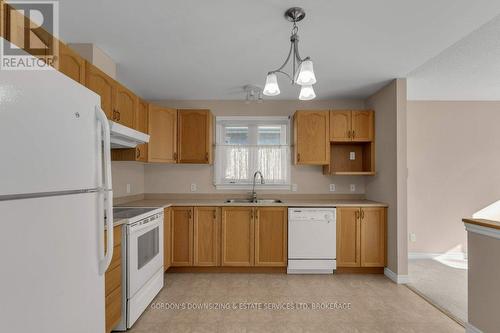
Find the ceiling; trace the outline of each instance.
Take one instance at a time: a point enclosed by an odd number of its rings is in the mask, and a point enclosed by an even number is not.
[[[500,100],[500,16],[497,17],[473,32],[421,66],[408,75],[407,87],[408,91],[408,99],[413,100]]]
[[[403,77],[500,13],[500,0],[381,0],[377,1],[327,0],[303,1],[273,0],[261,1],[227,0],[197,1],[193,0],[171,1],[152,0],[146,1],[60,0],[60,32],[62,39],[68,42],[92,42],[112,57],[118,64],[118,79],[143,97],[149,99],[244,99],[243,86],[247,84],[264,84],[266,73],[282,64],[288,50],[291,24],[283,18],[284,11],[290,6],[302,6],[306,11],[306,18],[299,24],[300,50],[302,57],[309,56],[313,59],[318,82],[315,89],[319,99],[342,98],[364,98],[376,91],[392,78]],[[281,95],[267,99],[297,99],[299,89],[290,85],[284,77],[279,77]]]

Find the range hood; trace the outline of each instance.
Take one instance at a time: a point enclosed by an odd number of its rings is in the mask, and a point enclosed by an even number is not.
[[[110,126],[111,138],[111,148],[133,148],[141,144],[148,143],[150,136],[146,134],[133,129],[112,121],[109,121]]]

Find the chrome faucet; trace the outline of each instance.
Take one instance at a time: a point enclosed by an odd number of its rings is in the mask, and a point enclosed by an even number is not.
[[[253,180],[252,197],[252,202],[256,202],[257,200],[257,195],[255,190],[255,186],[256,180],[257,175],[260,175],[261,183],[261,184],[265,184],[264,178],[261,172],[262,171],[257,171],[254,173]]]

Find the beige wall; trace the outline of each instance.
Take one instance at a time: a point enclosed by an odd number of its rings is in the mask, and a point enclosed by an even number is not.
[[[405,125],[406,115],[406,82],[403,78],[393,81],[366,100],[367,107],[375,109],[376,157],[376,176],[366,178],[366,198],[388,203],[387,258],[387,268],[399,275],[407,275],[406,212],[406,129]]]
[[[498,130],[500,122],[500,102],[430,101],[408,101],[408,166],[409,170],[408,187],[408,233],[416,233],[416,242],[409,242],[409,251],[439,253],[449,251],[466,251],[466,233],[461,222],[462,217],[471,216],[477,211],[500,199],[500,131]]]
[[[175,108],[209,108],[215,116],[245,115],[250,116],[289,116],[299,109],[339,109],[348,108],[361,109],[365,107],[363,100],[316,101],[302,102],[297,100],[285,101],[266,101],[259,103],[246,104],[242,101],[184,101],[157,101],[153,103]],[[198,193],[219,193],[224,191],[216,190],[213,184],[213,167],[204,165],[174,165],[146,164],[145,169],[145,187],[146,193],[189,193],[191,183],[197,183]],[[323,175],[321,167],[317,166],[292,166],[291,173],[291,180],[298,185],[298,194],[324,194],[329,193],[329,183],[335,183],[337,187],[336,193],[364,193],[364,177],[335,177]],[[356,192],[349,192],[349,184],[356,184]],[[266,190],[265,193],[281,193],[278,191]]]
[[[114,198],[119,198],[121,197],[135,195],[144,193],[144,166],[142,163],[134,162],[121,162],[113,161],[112,164],[112,182]],[[127,193],[126,188],[126,184],[130,184],[130,193]]]
[[[468,235],[469,250],[468,263],[469,268],[468,273],[468,322],[483,332],[498,332],[500,327],[500,318],[499,314],[500,302],[500,289],[497,284],[500,280],[500,266],[498,263],[498,253],[500,253],[500,239],[469,232]]]

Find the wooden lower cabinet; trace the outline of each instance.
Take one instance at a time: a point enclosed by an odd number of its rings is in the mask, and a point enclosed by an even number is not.
[[[109,267],[105,274],[105,324],[106,332],[109,332],[117,325],[121,318],[122,300],[122,295],[121,254],[121,226],[116,226],[113,231],[114,243],[113,252],[113,256]]]
[[[172,207],[171,218],[171,237],[172,241],[171,250],[171,266],[193,266],[193,207]]]
[[[384,267],[386,264],[386,208],[382,207],[343,207],[337,209],[337,267]]]
[[[169,207],[164,209],[164,271],[168,270],[169,267],[170,269],[171,263],[171,246],[172,242],[171,231],[171,213],[172,209]]]
[[[221,233],[222,247],[222,266],[254,266],[254,207],[222,207],[222,229]]]
[[[194,266],[220,266],[220,208],[216,207],[194,207],[194,234],[193,238],[194,252]]]
[[[287,266],[287,207],[260,207],[255,209],[256,213],[255,218],[255,266],[269,266],[280,267]]]

